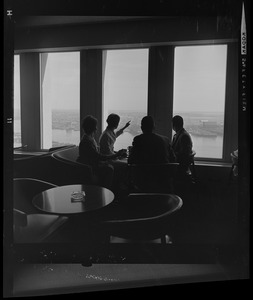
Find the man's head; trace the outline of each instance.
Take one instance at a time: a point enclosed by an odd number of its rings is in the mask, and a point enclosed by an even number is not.
[[[82,127],[85,133],[89,135],[97,130],[97,119],[90,115],[86,116],[82,121]]]
[[[118,126],[120,119],[119,115],[113,113],[108,116],[106,121],[108,125],[111,128],[115,128],[115,130]]]
[[[154,130],[154,126],[155,127],[153,118],[150,116],[147,116],[143,117],[143,118],[141,122],[141,128],[144,134],[145,133],[150,133]]]
[[[183,118],[181,116],[177,115],[173,117],[172,120],[172,126],[173,130],[177,132],[178,131],[183,128],[184,122],[183,123]]]

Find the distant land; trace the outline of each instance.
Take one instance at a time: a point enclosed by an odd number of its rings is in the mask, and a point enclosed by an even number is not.
[[[224,121],[224,114],[221,112],[174,112],[174,115],[178,114],[183,116],[185,125],[185,127],[192,135],[209,137],[221,136],[223,135]],[[76,131],[80,131],[80,116],[78,110],[60,110],[52,110],[52,129],[64,130],[68,131],[72,130]],[[131,125],[126,130],[134,136],[141,133],[140,124],[142,119],[147,113],[143,111],[135,111],[131,110],[125,111],[117,111],[111,110],[107,113],[116,113],[120,115],[121,119],[119,127],[123,125],[131,119]],[[19,119],[19,111],[15,109],[14,114],[14,119],[17,120]]]

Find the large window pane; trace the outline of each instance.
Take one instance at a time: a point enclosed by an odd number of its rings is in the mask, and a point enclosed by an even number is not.
[[[124,148],[132,144],[133,137],[141,133],[141,127],[140,129],[141,120],[147,113],[147,99],[148,77],[148,49],[132,49],[130,50],[110,50],[104,51],[104,67],[103,104],[103,130],[107,126],[106,119],[109,113],[117,113],[121,118],[118,129],[124,126],[127,121],[131,120],[131,124],[122,135],[117,138],[114,148],[117,150]]]
[[[191,135],[193,140],[193,147],[197,153],[196,156],[202,158],[222,158],[223,146],[224,120],[225,94],[226,73],[227,45],[213,45],[209,46],[197,46],[175,47],[174,89],[173,115],[180,114],[184,119],[185,127]]]
[[[80,57],[79,52],[69,52],[65,53],[49,53],[41,54],[41,75],[42,89],[41,93],[42,103],[42,148],[47,149],[51,147],[61,146],[70,144],[74,144],[78,145],[80,141],[80,81]]]
[[[20,59],[19,55],[14,55],[14,149],[15,147],[19,147],[22,145],[21,142],[21,121],[20,102]]]

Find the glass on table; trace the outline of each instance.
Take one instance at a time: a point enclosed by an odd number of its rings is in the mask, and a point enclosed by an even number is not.
[[[132,146],[128,146],[127,149],[127,156],[128,158],[130,154],[132,149]]]

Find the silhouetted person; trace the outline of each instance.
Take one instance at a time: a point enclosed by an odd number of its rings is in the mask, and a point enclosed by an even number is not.
[[[114,146],[117,137],[123,134],[124,130],[130,125],[130,121],[127,122],[124,127],[115,132],[118,127],[120,120],[120,116],[113,113],[108,116],[106,121],[108,125],[101,135],[99,139],[100,147],[100,153],[108,155],[112,155],[115,153]],[[114,166],[114,189],[118,191],[119,194],[122,190],[127,190],[127,182],[128,176],[127,171],[127,161],[121,159],[126,158],[127,154],[126,148],[122,156],[115,159],[110,160],[110,164]]]
[[[142,119],[141,124],[142,134],[134,137],[131,150],[129,157],[128,162],[132,164],[153,164],[175,162],[175,156],[168,138],[164,136],[154,133],[155,126],[153,118],[150,116],[146,116]]]
[[[173,137],[172,143],[172,147],[176,156],[176,161],[180,164],[181,170],[183,173],[188,174],[189,172],[189,167],[192,160],[192,149],[193,145],[192,140],[190,135],[184,128],[184,122],[182,117],[178,115],[177,115],[172,118],[172,127],[175,132],[176,132]]]
[[[142,134],[134,137],[128,161],[131,165],[135,165],[134,167],[130,167],[130,183],[132,192],[173,192],[173,172],[167,163],[174,162],[175,156],[168,138],[157,134],[153,132],[155,128],[154,121],[151,116],[146,116],[142,119],[141,124]]]
[[[99,152],[99,148],[95,139],[94,136],[97,129],[97,119],[92,116],[88,115],[82,121],[82,128],[84,132],[79,145],[79,156],[77,161],[91,166],[95,175],[97,175],[99,179],[101,185],[103,185],[106,187],[111,187],[113,180],[113,176],[114,170],[113,166],[109,162],[109,161],[123,155],[124,151],[121,150],[111,155],[104,155]]]
[[[110,155],[115,153],[114,149],[114,145],[117,138],[119,136],[123,133],[126,128],[130,125],[130,121],[127,122],[124,127],[115,132],[115,131],[118,127],[120,120],[120,116],[116,114],[113,113],[108,116],[106,121],[108,125],[106,129],[104,130],[99,139],[100,149],[100,153],[108,155]]]

